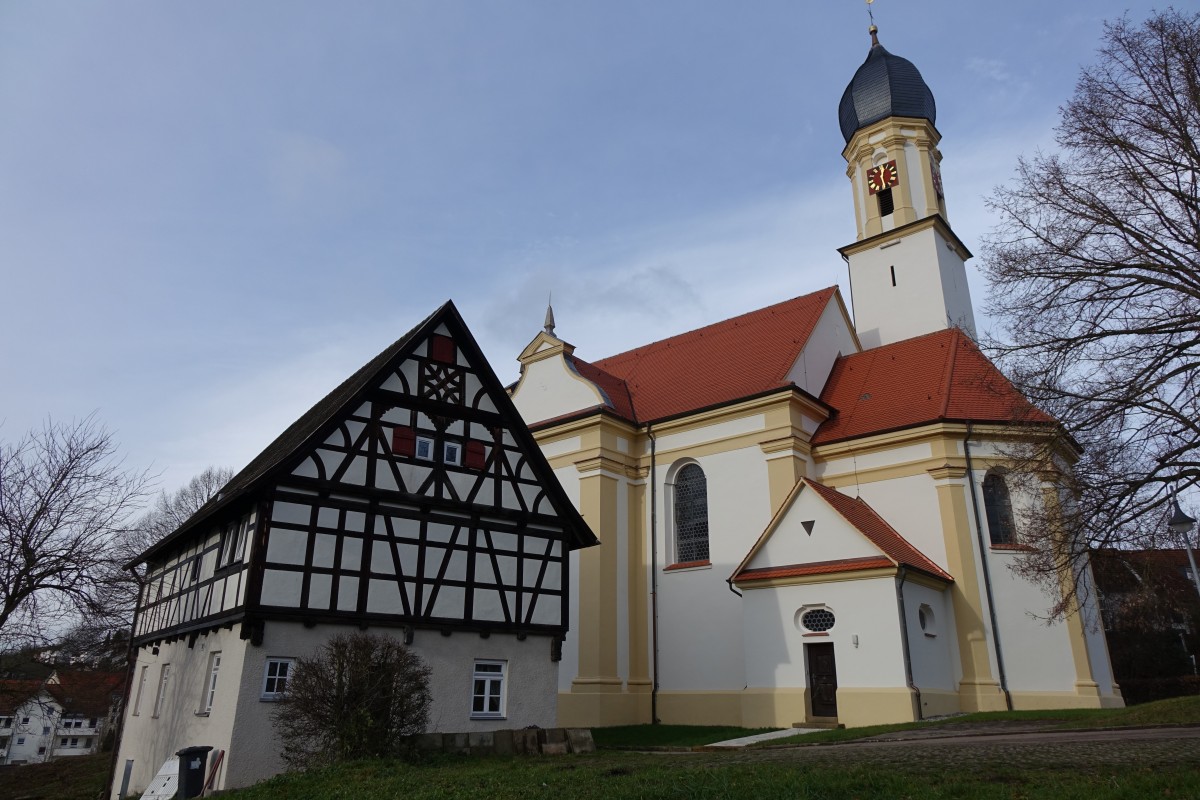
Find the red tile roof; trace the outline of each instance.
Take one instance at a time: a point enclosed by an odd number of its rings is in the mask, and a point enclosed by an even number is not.
[[[939,421],[1054,423],[1051,417],[1032,406],[962,332],[952,328],[839,358],[819,398],[837,411],[819,427],[812,440],[813,444],[824,444]]]
[[[42,685],[42,681],[36,680],[12,679],[0,680],[0,714],[11,714],[27,700],[38,693]]]
[[[578,373],[599,385],[612,401],[612,410],[633,421],[651,422],[790,386],[787,376],[836,290],[831,287],[663,340],[589,364],[577,358],[573,359]]]
[[[735,579],[739,581],[756,580],[826,574],[834,574],[868,569],[889,568],[894,566],[892,560],[882,557],[871,557],[842,559],[798,565],[746,569],[739,572]]]
[[[911,567],[947,581],[954,581],[953,577],[909,543],[861,498],[852,498],[834,489],[804,478],[803,482],[813,489],[853,526],[861,532],[896,564]]]
[[[114,695],[121,695],[124,685],[125,674],[118,672],[79,672],[60,672],[56,674],[56,682],[47,683],[46,688],[67,713],[79,713],[97,717],[106,715],[114,704]]]

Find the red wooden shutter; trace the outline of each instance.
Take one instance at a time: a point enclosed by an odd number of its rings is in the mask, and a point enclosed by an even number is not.
[[[466,445],[466,456],[465,463],[468,468],[482,470],[485,466],[485,447],[483,441],[473,440],[469,440]]]
[[[456,350],[455,343],[453,339],[444,335],[438,334],[434,334],[430,337],[429,350],[430,358],[443,363],[452,364],[456,363]]]
[[[393,432],[392,447],[393,454],[412,457],[415,453],[415,432],[412,428],[404,427],[396,427]]]

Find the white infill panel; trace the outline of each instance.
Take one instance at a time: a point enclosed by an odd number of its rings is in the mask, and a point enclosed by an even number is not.
[[[173,800],[177,793],[179,760],[177,756],[171,756],[162,766],[151,782],[146,792],[140,796],[144,800]]]

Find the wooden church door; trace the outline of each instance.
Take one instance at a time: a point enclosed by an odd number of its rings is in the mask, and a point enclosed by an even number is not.
[[[836,690],[837,685],[834,647],[833,643],[805,644],[812,716],[837,718]]]

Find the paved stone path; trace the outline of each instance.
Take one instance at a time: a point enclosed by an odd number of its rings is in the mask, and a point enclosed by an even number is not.
[[[784,746],[717,752],[661,754],[665,757],[711,760],[715,763],[806,762],[846,763],[934,768],[997,768],[1009,764],[1050,768],[1062,767],[1112,766],[1149,767],[1161,765],[1200,765],[1200,726],[1155,728],[1081,730],[1000,730],[990,725],[986,731],[977,730],[943,738],[896,739],[884,737],[830,745]]]

